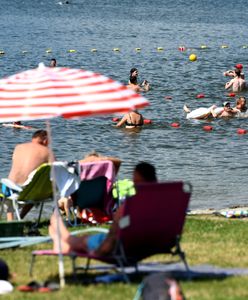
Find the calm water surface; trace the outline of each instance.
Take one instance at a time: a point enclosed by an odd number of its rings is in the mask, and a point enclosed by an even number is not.
[[[236,133],[237,128],[248,129],[248,119],[216,120],[211,123],[214,128],[213,132],[206,132],[201,129],[206,122],[187,121],[182,110],[184,102],[193,108],[215,104],[219,105],[228,98],[223,86],[227,80],[222,75],[223,71],[231,68],[237,63],[243,63],[246,75],[248,63],[247,32],[248,9],[245,0],[231,1],[227,0],[207,1],[193,0],[189,2],[176,0],[161,1],[107,0],[95,1],[73,0],[67,6],[58,1],[48,0],[39,1],[1,0],[0,21],[0,49],[5,51],[5,55],[0,56],[0,78],[23,70],[35,67],[42,61],[47,65],[53,56],[57,59],[59,66],[90,69],[104,74],[124,83],[128,80],[129,70],[135,66],[140,70],[140,80],[145,79],[151,82],[152,88],[146,95],[151,105],[142,111],[145,117],[153,120],[153,124],[136,133],[116,129],[112,127],[111,116],[73,120],[55,119],[51,121],[52,126],[53,148],[58,159],[65,160],[72,160],[81,158],[93,149],[105,155],[116,155],[124,161],[120,172],[120,178],[130,177],[134,164],[141,160],[149,161],[157,167],[159,180],[182,180],[191,182],[194,188],[191,204],[192,208],[221,207],[248,203],[247,180],[247,164],[248,159],[247,144],[248,135],[240,135]],[[0,177],[7,176],[10,167],[11,154],[15,145],[30,139],[31,132],[0,127],[1,150],[0,161]],[[44,122],[38,121],[26,123],[38,128],[44,128]],[[189,53],[196,53],[199,59],[193,63],[188,60]],[[173,122],[180,122],[181,128],[173,128],[169,125]],[[185,52],[177,51],[181,44],[189,49]],[[203,99],[195,99],[200,92],[207,96]],[[158,52],[156,47],[163,47],[164,51]],[[45,53],[48,48],[53,49],[51,54]],[[77,53],[67,53],[71,49],[76,49]],[[134,49],[138,47],[142,49],[138,54]],[[113,52],[112,48],[119,48],[120,52]],[[172,100],[165,100],[165,96],[172,96]],[[91,53],[91,48],[97,48],[97,52]],[[202,49],[200,45],[206,45],[207,49]],[[229,48],[221,48],[225,44]]]

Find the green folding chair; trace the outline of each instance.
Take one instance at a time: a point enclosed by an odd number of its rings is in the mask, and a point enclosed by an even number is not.
[[[24,205],[29,205],[40,206],[40,208],[37,220],[37,227],[39,224],[43,209],[44,202],[52,200],[53,194],[52,185],[50,177],[51,165],[46,162],[38,167],[34,175],[29,183],[25,186],[21,186],[17,185],[10,180],[6,178],[1,179],[2,187],[2,191],[4,196],[3,200],[3,204],[7,201],[11,201],[16,215],[18,220],[21,220],[22,218],[19,211],[20,206]]]

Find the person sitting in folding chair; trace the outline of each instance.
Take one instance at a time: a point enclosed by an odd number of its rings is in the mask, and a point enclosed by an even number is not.
[[[70,233],[65,226],[61,218],[57,219],[55,215],[52,216],[49,228],[49,233],[54,243],[54,251],[59,251],[59,243],[57,235],[57,222],[59,222],[61,231],[61,241],[62,251],[64,254],[68,253],[72,251],[81,252],[85,252],[101,256],[109,254],[114,249],[117,239],[117,234],[119,226],[119,221],[123,214],[123,205],[121,205],[116,211],[114,215],[113,222],[111,226],[108,234],[104,233],[99,233],[92,235],[75,236],[71,236]],[[144,162],[135,165],[133,176],[135,183],[140,184],[140,183],[155,182],[157,181],[156,172],[154,167],[148,163]],[[146,173],[148,172],[153,172],[150,174]]]
[[[109,161],[113,162],[115,176],[118,172],[122,161],[118,158],[109,156],[104,156],[94,151],[87,155],[81,160],[79,160],[79,163],[87,163],[103,161]],[[63,197],[58,200],[58,205],[61,211],[61,213],[66,215],[66,219],[69,220],[70,214],[70,210],[73,206],[74,205],[73,201],[71,197]],[[78,218],[81,218],[79,215]]]
[[[46,130],[37,130],[32,136],[31,142],[19,144],[15,147],[12,157],[12,166],[8,178],[15,184],[20,186],[24,186],[28,184],[32,178],[33,173],[41,164],[49,162],[54,160],[54,157],[50,155],[50,152],[48,146],[48,136]],[[13,221],[14,217],[12,202],[8,201],[7,208],[7,221]],[[29,211],[33,205],[29,204],[23,207],[21,214],[22,219]],[[2,185],[2,189],[4,194],[8,193],[8,187]]]

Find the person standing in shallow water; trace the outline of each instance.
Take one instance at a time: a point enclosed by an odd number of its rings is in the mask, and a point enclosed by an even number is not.
[[[239,92],[243,91],[246,87],[246,82],[241,76],[241,71],[239,69],[235,69],[234,74],[234,78],[230,81],[226,83],[225,88],[225,89],[229,89],[232,88],[232,91],[235,92]]]
[[[143,81],[141,85],[138,82],[138,75],[139,73],[137,68],[132,68],[130,71],[129,83],[128,83],[127,87],[132,89],[136,92],[149,91],[150,89],[150,85],[148,81],[146,80]]]
[[[121,120],[116,124],[116,127],[122,127],[124,124],[127,129],[140,128],[143,126],[144,122],[143,116],[136,110],[134,110],[129,113],[125,114]]]

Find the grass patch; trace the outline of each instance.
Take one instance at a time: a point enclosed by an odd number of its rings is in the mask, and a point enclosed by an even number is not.
[[[182,246],[186,253],[188,261],[190,265],[204,264],[211,264],[222,267],[235,267],[248,268],[248,261],[246,252],[246,248],[248,243],[248,237],[246,233],[248,224],[246,219],[226,219],[218,217],[208,216],[189,216],[185,224]],[[21,293],[16,290],[11,294],[5,296],[5,299],[89,299],[109,300],[122,299],[132,299],[142,278],[138,278],[129,285],[121,283],[114,283],[106,285],[102,284],[94,285],[95,284],[82,285],[82,281],[77,282],[73,282],[71,276],[71,263],[69,259],[65,257],[65,265],[66,275],[69,279],[65,289],[60,291],[47,294],[33,293]],[[203,280],[185,281],[181,282],[182,287],[187,299],[197,300],[218,299],[248,299],[247,277],[241,276],[239,277],[231,277],[220,280]],[[31,279],[28,274],[32,250],[50,248],[52,244],[41,244],[34,247],[15,249],[2,250],[0,255],[9,265],[11,272],[16,273],[16,276],[13,281],[15,286],[28,283]],[[34,279],[38,281],[53,280],[58,280],[58,275],[57,258],[53,257],[36,258],[37,260],[34,271]],[[171,261],[172,257],[168,255],[155,255],[148,260]],[[42,234],[47,234],[47,226],[43,223]]]

